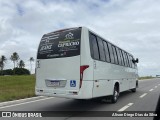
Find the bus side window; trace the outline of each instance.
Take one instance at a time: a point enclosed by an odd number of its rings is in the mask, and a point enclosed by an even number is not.
[[[114,46],[112,46],[113,51],[115,60],[115,64],[119,64],[118,61],[118,57],[116,51],[116,47]]]
[[[122,65],[122,60],[120,55],[120,51],[119,48],[116,47],[117,54],[118,58],[118,61],[119,65]]]
[[[127,53],[125,51],[125,55],[127,66],[128,67],[129,67],[129,63]]]
[[[129,67],[131,67],[131,63],[130,59],[129,54],[127,54],[129,65]]]
[[[134,64],[132,60],[133,60],[133,57],[131,55],[130,58],[132,64],[132,68],[134,68]]]
[[[131,55],[129,55],[129,57],[131,64],[131,69],[133,67],[132,64],[133,64]]]
[[[89,35],[90,45],[91,51],[91,55],[93,59],[99,60],[99,52],[97,43],[96,36],[90,33]]]
[[[105,61],[105,56],[104,49],[103,42],[101,38],[97,37],[98,44],[100,56],[100,60]]]
[[[125,54],[123,50],[122,49],[122,54],[124,61],[124,66],[128,66],[127,65]]]
[[[123,61],[123,65],[124,67],[126,63],[125,62],[124,53],[123,55],[123,50],[121,50],[121,53]]]
[[[123,50],[119,49],[120,56],[121,58],[121,63],[123,67],[124,65],[124,60],[122,55],[122,51]]]
[[[113,51],[112,46],[109,42],[108,44],[109,50],[110,55],[111,63],[115,63]]]
[[[105,51],[106,61],[109,62],[110,62],[110,56],[108,46],[107,42],[103,41]]]

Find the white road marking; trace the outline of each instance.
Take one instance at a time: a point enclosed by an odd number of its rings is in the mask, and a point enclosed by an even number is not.
[[[157,86],[154,87],[157,88]]]
[[[45,96],[40,96],[36,97],[27,98],[16,100],[3,102],[0,103],[0,106],[6,105],[9,104],[7,105],[16,103],[21,102],[25,102],[31,100],[29,101],[36,99],[34,100],[39,99],[40,99],[44,97]]]
[[[140,98],[142,98],[148,94],[146,93],[145,93],[141,95]]]
[[[118,111],[122,112],[123,111],[127,109],[128,108],[134,104],[132,103],[130,103],[120,109]]]
[[[151,89],[148,91],[153,91],[155,89]]]
[[[50,97],[46,98],[38,100],[31,101],[22,103],[11,105],[6,106],[2,107],[0,107],[0,109],[11,107],[21,105],[31,103],[41,101],[54,98],[55,97]]]

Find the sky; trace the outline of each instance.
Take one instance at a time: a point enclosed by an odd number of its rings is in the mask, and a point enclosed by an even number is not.
[[[160,75],[160,6],[160,0],[0,0],[0,56],[5,55],[8,59],[5,65],[5,69],[13,69],[13,63],[10,59],[10,57],[13,52],[17,52],[22,60],[25,62],[25,67],[30,70],[30,65],[29,58],[33,56],[36,60],[36,54],[39,42],[43,34],[57,30],[65,28],[75,27],[80,26],[84,26],[89,28],[94,31],[101,36],[106,39],[132,54],[133,54],[135,58],[139,58],[138,68],[139,76],[151,76]],[[35,67],[35,63],[33,63],[33,68]],[[31,72],[34,73],[34,70]]]

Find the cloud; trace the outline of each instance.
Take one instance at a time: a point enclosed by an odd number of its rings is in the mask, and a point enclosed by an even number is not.
[[[36,58],[36,53],[39,42],[43,34],[56,30],[65,28],[81,26],[85,26],[91,29],[96,32],[103,37],[115,44],[128,51],[140,59],[140,63],[138,64],[139,72],[140,76],[149,75],[155,75],[160,73],[160,66],[159,62],[160,58],[158,55],[160,50],[160,40],[159,42],[160,37],[159,33],[160,29],[160,22],[159,24],[160,16],[159,17],[160,10],[159,5],[160,1],[154,0],[136,0],[132,1],[126,0],[70,0],[67,1],[63,0],[52,1],[54,0],[29,0],[25,1],[19,0],[6,0],[4,1],[0,1],[0,42],[0,55],[5,55],[8,59],[12,53],[16,51],[25,62],[28,69],[30,68],[28,58],[32,57]],[[8,61],[7,65],[6,63],[6,68],[12,68],[12,62]]]

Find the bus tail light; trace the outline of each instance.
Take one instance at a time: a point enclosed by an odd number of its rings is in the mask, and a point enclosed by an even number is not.
[[[88,68],[90,66],[88,65],[82,65],[84,66],[80,66],[80,84],[79,88],[81,88],[82,84],[83,76],[84,70]]]

